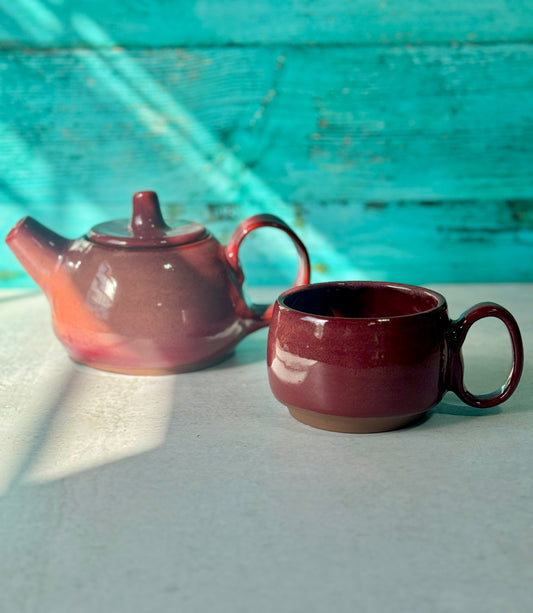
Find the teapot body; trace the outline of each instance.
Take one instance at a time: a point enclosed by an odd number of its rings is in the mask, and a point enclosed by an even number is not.
[[[139,250],[133,259],[130,250],[101,246],[84,238],[74,241],[63,254],[54,273],[44,289],[51,306],[54,331],[73,360],[101,369],[136,374],[157,374],[202,368],[221,360],[248,333],[268,324],[265,319],[257,318],[246,304],[239,277],[228,263],[223,246],[210,234],[191,244],[174,247]]]
[[[310,267],[307,251],[300,240],[282,220],[270,214],[255,215],[239,223],[226,246],[222,246],[201,224],[188,222],[172,228],[164,222],[156,192],[137,192],[133,198],[133,214],[130,220],[117,220],[96,225],[82,238],[71,240],[62,237],[30,217],[20,220],[7,235],[6,242],[29,274],[41,288],[50,302],[54,330],[73,360],[100,369],[132,374],[159,374],[197,369],[213,364],[226,356],[245,335],[269,324],[273,306],[246,304],[242,289],[244,278],[238,256],[240,245],[249,232],[264,226],[276,227],[289,235],[298,252],[299,264],[296,285],[309,283]]]

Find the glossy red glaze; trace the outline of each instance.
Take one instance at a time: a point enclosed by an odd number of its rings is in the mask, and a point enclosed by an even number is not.
[[[241,222],[232,236],[227,247],[223,246],[200,224],[186,222],[178,228],[169,228],[162,218],[156,195],[152,192],[135,193],[133,219],[110,222],[95,227],[84,237],[71,241],[58,236],[31,218],[22,219],[9,233],[6,242],[47,296],[51,305],[54,330],[74,360],[101,369],[137,374],[157,374],[200,368],[218,361],[228,354],[245,335],[269,324],[271,312],[267,307],[247,303],[242,292],[243,274],[238,261],[238,249],[243,237],[251,230],[264,226],[275,226],[288,234],[296,246],[299,256],[298,283],[308,283],[310,273],[309,260],[304,246],[291,229],[281,220],[269,215],[260,215]]]
[[[487,407],[505,401],[518,385],[523,365],[523,350],[518,326],[510,313],[498,305],[484,303],[473,307],[456,321],[449,320],[445,298],[436,292],[418,287],[382,282],[337,282],[311,285],[286,291],[278,299],[274,306],[268,341],[267,362],[270,386],[277,399],[288,407],[296,418],[315,426],[338,431],[367,432],[396,428],[417,419],[438,403],[447,390],[454,390],[466,403],[480,407]],[[487,396],[474,396],[464,389],[461,347],[469,328],[478,319],[491,316],[502,319],[510,331],[513,348],[513,368],[506,383],[499,391]]]

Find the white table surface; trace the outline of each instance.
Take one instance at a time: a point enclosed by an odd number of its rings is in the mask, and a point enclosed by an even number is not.
[[[46,301],[37,291],[0,291],[0,612],[40,612],[286,612],[531,613],[533,607],[533,379],[528,350],[533,340],[533,285],[433,285],[447,296],[452,318],[479,300],[494,300],[515,314],[523,333],[527,364],[517,393],[501,407],[485,411],[464,407],[449,394],[422,425],[394,432],[368,435],[337,434],[313,429],[296,422],[270,393],[265,368],[266,329],[242,341],[233,357],[217,367],[193,373],[159,377],[135,377],[105,373],[74,365],[53,335]],[[490,392],[504,381],[511,349],[502,325],[479,323],[473,328],[465,352],[467,379],[473,391]]]

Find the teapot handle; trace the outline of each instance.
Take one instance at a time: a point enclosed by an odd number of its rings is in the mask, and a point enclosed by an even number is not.
[[[227,260],[237,276],[240,283],[244,282],[244,276],[239,263],[238,252],[243,239],[252,231],[261,227],[272,227],[277,228],[283,231],[289,236],[296,248],[298,255],[299,262],[297,275],[292,287],[308,284],[310,279],[310,262],[307,250],[304,245],[295,233],[286,223],[276,216],[271,214],[259,214],[250,217],[240,222],[233,232],[225,249]],[[269,323],[272,316],[273,304],[267,305],[252,304],[250,307],[256,318]]]

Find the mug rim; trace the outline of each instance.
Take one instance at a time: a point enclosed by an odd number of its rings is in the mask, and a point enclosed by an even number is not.
[[[317,283],[311,283],[290,288],[281,293],[278,297],[276,301],[277,306],[294,313],[322,320],[351,321],[378,321],[382,322],[390,320],[398,320],[427,315],[443,308],[447,308],[446,298],[437,291],[422,286],[384,281],[346,280],[344,281],[329,281]],[[298,293],[304,293],[311,290],[325,288],[335,288],[337,287],[347,287],[351,288],[370,287],[374,287],[389,288],[395,290],[400,290],[425,294],[430,296],[437,301],[436,305],[428,309],[412,313],[407,313],[399,315],[393,315],[366,317],[353,317],[326,315],[319,314],[301,310],[290,306],[285,303],[285,298]]]

